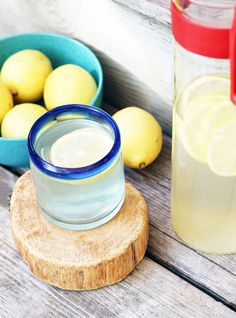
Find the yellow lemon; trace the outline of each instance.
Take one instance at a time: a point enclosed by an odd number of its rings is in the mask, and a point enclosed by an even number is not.
[[[0,125],[4,116],[13,106],[13,100],[12,96],[10,92],[4,84],[0,82]]]
[[[76,103],[85,104],[89,104],[93,98],[96,93],[97,89],[97,85],[94,79],[86,70],[79,66],[71,64],[67,64],[59,67],[54,70],[49,76],[46,81],[44,91],[44,99],[47,109],[51,109],[55,107],[67,104]]]
[[[1,78],[2,82],[6,85],[13,95],[14,99],[18,102],[31,102],[39,100],[42,98],[45,81],[48,76],[52,70],[52,66],[50,61],[47,56],[38,50],[33,50],[27,49],[18,52],[10,56],[4,63],[2,67],[1,74]]]
[[[35,104],[27,103],[17,105],[10,110],[4,117],[2,123],[1,129],[2,137],[9,138],[27,138],[30,130],[35,121],[40,117],[46,112],[45,108],[39,105]]]
[[[123,109],[117,112],[113,117],[117,124],[120,130],[121,136],[121,141],[122,153],[124,160],[124,162],[128,167],[140,169],[148,165],[156,159],[159,154],[161,150],[162,144],[162,130],[158,122],[151,114],[144,110],[140,108],[132,106]]]

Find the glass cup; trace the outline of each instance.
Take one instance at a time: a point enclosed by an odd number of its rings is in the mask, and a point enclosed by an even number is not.
[[[43,213],[50,222],[67,229],[78,230],[85,230],[97,227],[107,222],[117,214],[123,204],[125,192],[125,186],[124,167],[121,152],[120,132],[115,122],[107,113],[100,109],[84,105],[76,105],[72,104],[55,108],[49,111],[36,121],[31,130],[28,139],[28,145],[30,157],[30,164],[37,197],[40,208]],[[101,129],[111,136],[114,142],[111,149],[104,158],[90,165],[76,168],[67,168],[55,166],[50,161],[50,150],[55,141],[64,135],[80,128],[86,127],[93,127]]]

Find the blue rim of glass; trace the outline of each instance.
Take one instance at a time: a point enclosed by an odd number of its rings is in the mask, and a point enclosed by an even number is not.
[[[116,158],[120,150],[121,141],[119,129],[117,125],[110,115],[104,111],[98,108],[91,106],[79,104],[67,104],[69,105],[60,106],[53,109],[49,111],[43,115],[35,122],[30,131],[28,138],[28,144],[29,154],[32,161],[37,168],[48,175],[54,177],[64,179],[83,179],[94,176],[100,173],[108,168]],[[103,158],[93,164],[84,167],[76,168],[67,168],[56,166],[48,162],[41,158],[35,150],[34,145],[36,141],[38,134],[45,125],[57,119],[57,116],[64,113],[72,114],[78,114],[90,116],[91,120],[101,120],[105,122],[112,129],[114,136],[114,142],[112,147],[108,154]]]

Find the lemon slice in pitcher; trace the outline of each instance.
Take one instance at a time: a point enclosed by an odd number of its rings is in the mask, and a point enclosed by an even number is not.
[[[228,74],[217,74],[213,75],[204,75],[199,77],[195,79],[187,85],[179,96],[176,101],[179,115],[185,120],[186,120],[200,110],[211,105],[219,104],[223,102],[226,97],[230,95],[230,80]]]
[[[180,96],[180,100],[176,102],[180,104],[180,108],[177,104],[177,109],[183,119],[183,127],[181,133],[181,140],[185,148],[192,158],[200,162],[205,163],[207,159],[208,144],[215,130],[222,127],[218,120],[219,116],[218,114],[222,112],[230,104],[229,95],[230,82],[227,76],[211,75],[207,76],[201,76],[188,85]]]
[[[211,141],[208,148],[208,152],[207,159],[209,168],[216,174],[220,176],[230,177],[232,176],[236,176],[236,106],[235,109],[235,118],[227,125],[218,132]]]
[[[203,96],[195,99],[194,104],[199,103],[198,111],[195,109],[189,116],[185,121],[182,132],[182,141],[185,147],[185,148],[194,159],[201,162],[206,162],[207,151],[209,142],[216,130],[220,129],[221,127],[231,119],[231,111],[229,115],[226,109],[230,109],[229,108],[230,103],[227,96],[222,96],[218,99],[214,96]],[[218,120],[222,115],[222,121]]]

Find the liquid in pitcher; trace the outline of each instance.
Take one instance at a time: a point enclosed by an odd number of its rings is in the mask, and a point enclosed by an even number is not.
[[[200,76],[188,84],[177,98],[174,108],[173,119],[172,184],[172,194],[171,203],[172,223],[178,235],[191,246],[202,251],[213,253],[230,253],[236,251],[236,127],[236,107],[230,102],[230,81],[227,75],[213,75]]]

